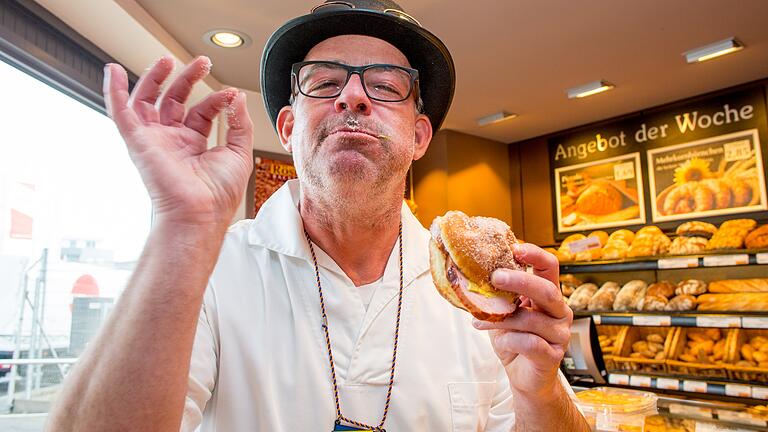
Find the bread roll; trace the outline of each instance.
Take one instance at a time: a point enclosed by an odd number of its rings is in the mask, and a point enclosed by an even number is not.
[[[632,280],[625,284],[618,293],[613,305],[613,309],[617,311],[632,311],[638,309],[638,304],[645,295],[647,288],[647,284],[641,280]]]
[[[572,274],[562,274],[559,278],[562,294],[567,297],[570,297],[579,285],[581,285],[583,282]]]
[[[635,235],[632,231],[625,229],[620,229],[610,234],[608,240],[608,244],[615,240],[620,240],[624,241],[627,245],[631,244],[635,236]]]
[[[704,281],[700,280],[692,279],[688,279],[679,282],[675,291],[675,295],[698,295],[703,294],[707,292],[707,285]]]
[[[677,235],[682,236],[703,237],[708,239],[712,237],[717,230],[717,227],[709,223],[697,221],[690,221],[684,223],[677,227],[676,232]]]
[[[572,310],[577,311],[582,311],[587,309],[590,300],[592,296],[596,293],[598,289],[597,285],[590,283],[585,283],[578,287],[574,292],[569,298],[568,303]]]
[[[761,292],[768,293],[768,279],[758,278],[753,279],[745,279],[723,280],[710,282],[709,291],[713,293],[738,293]]]
[[[600,288],[592,297],[589,301],[588,306],[588,311],[607,310],[611,310],[620,287],[616,282],[605,282]]]
[[[703,237],[691,237],[681,236],[674,239],[669,247],[668,253],[671,255],[683,255],[696,254],[705,250],[708,243],[707,239]]]
[[[646,294],[646,295],[640,302],[638,306],[640,311],[661,311],[665,310],[665,308],[669,301],[666,297],[658,295],[650,295]]]
[[[759,227],[753,231],[749,233],[745,239],[745,244],[746,248],[751,249],[760,249],[768,247],[768,224]]]
[[[608,260],[614,260],[621,259],[625,258],[628,250],[630,246],[623,240],[617,240],[608,241],[610,242],[603,248],[602,254],[602,258]]]
[[[695,296],[690,295],[682,294],[684,295],[679,295],[671,299],[665,307],[665,311],[685,311],[694,310],[697,304]]]
[[[701,295],[697,298],[698,310],[705,311],[763,311],[768,310],[768,293],[730,293],[728,294],[705,294]]]
[[[646,295],[657,295],[662,296],[668,298],[673,296],[675,291],[676,287],[675,285],[668,281],[660,281],[649,285]]]

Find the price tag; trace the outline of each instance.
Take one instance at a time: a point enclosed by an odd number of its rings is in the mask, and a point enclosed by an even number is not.
[[[641,387],[645,387],[650,388],[652,384],[651,385],[652,382],[651,377],[647,376],[643,376],[633,375],[630,378],[630,385],[632,386]]]
[[[726,395],[736,397],[741,397],[746,398],[751,397],[751,387],[746,385],[726,384],[725,387],[725,391]]]
[[[752,398],[757,399],[761,399],[768,400],[768,387],[757,387],[753,386],[752,389]]]
[[[635,178],[635,171],[634,167],[635,163],[632,161],[614,165],[614,179],[618,181],[622,180],[631,179]],[[746,144],[749,144],[748,140]]]
[[[752,148],[751,144],[749,140],[740,140],[733,142],[727,143],[723,145],[724,153],[724,157],[725,161],[729,162],[733,161],[746,159],[750,157]]]
[[[698,267],[698,258],[694,257],[690,258],[666,258],[658,260],[657,265],[659,269],[670,269],[689,268],[693,268]]]
[[[572,370],[576,368],[574,359],[570,357],[564,357],[562,362],[566,369]]]
[[[581,240],[574,241],[567,244],[569,249],[571,253],[576,253],[583,252],[588,250],[601,248],[602,246],[598,237],[588,237]]]
[[[675,379],[665,378],[657,378],[656,387],[660,389],[675,390],[679,390],[679,380]]]
[[[632,317],[632,324],[635,326],[671,326],[671,316],[651,315],[636,315]]]
[[[758,253],[755,255],[757,264],[768,264],[768,253]]]
[[[712,418],[712,413],[711,409],[703,407],[692,405],[672,403],[668,405],[670,413],[674,415],[687,416],[701,418],[705,418],[709,419]]]
[[[751,425],[762,426],[766,426],[766,421],[762,419],[758,418],[747,412],[733,411],[732,410],[718,409],[717,412],[719,420],[724,421],[735,423],[739,423]]]
[[[732,255],[727,255],[705,256],[703,262],[705,267],[731,266],[742,265],[747,265],[749,262],[749,258],[748,254],[734,254]]]
[[[683,383],[683,390],[689,392],[707,393],[707,382],[698,381],[684,380]]]
[[[740,328],[742,325],[741,317],[735,316],[696,316],[696,327],[732,328]]]
[[[599,325],[601,324],[602,316],[600,315],[593,315],[593,320],[595,325]]]
[[[629,385],[630,380],[628,375],[624,374],[609,374],[609,375],[608,379],[609,383],[616,385]]]
[[[751,328],[764,329],[768,329],[768,318],[764,317],[745,317],[747,316],[741,318],[742,324],[742,328]]]

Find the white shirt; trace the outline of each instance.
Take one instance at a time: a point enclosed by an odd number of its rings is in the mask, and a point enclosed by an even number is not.
[[[314,270],[298,211],[299,183],[293,180],[277,191],[263,206],[255,220],[241,221],[229,229],[205,295],[193,350],[182,431],[228,431],[292,432],[297,431],[331,431],[336,416],[326,344],[321,326],[320,305]],[[429,233],[403,204],[404,290],[395,380],[388,417],[384,426],[388,431],[510,431],[515,423],[508,380],[486,334],[473,328],[470,315],[451,306],[434,288],[429,271],[428,249]],[[354,284],[328,255],[315,245],[327,314],[342,411],[346,417],[377,426],[383,413],[391,364],[399,284],[398,245],[394,246],[382,279],[366,311]]]

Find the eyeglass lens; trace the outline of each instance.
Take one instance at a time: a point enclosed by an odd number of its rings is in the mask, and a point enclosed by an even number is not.
[[[366,92],[372,98],[383,101],[402,101],[410,95],[412,79],[407,71],[395,67],[385,66],[374,66],[363,71],[361,79]],[[317,63],[303,66],[299,71],[298,80],[301,92],[310,97],[327,98],[335,97],[340,94],[348,79],[348,70],[340,65],[328,63]]]

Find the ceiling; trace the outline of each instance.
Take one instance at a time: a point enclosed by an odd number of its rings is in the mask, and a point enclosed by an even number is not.
[[[443,127],[504,142],[514,142],[609,118],[754,80],[768,77],[768,0],[742,0],[735,2],[716,0],[653,0],[637,1],[591,0],[494,1],[484,0],[400,0],[403,8],[444,41],[452,53],[457,68],[457,82],[454,102]],[[219,83],[259,91],[259,61],[263,45],[274,30],[287,20],[308,12],[315,1],[199,0],[135,0],[176,41],[193,55],[208,54],[215,66],[212,73]],[[743,51],[700,64],[687,64],[681,54],[686,51],[735,35],[746,47]],[[224,49],[203,43],[203,34],[217,28],[236,29],[250,36],[252,44],[244,48]],[[613,91],[583,99],[567,99],[565,89],[604,78],[617,86]],[[520,117],[498,124],[479,127],[476,119],[500,110],[517,113]]]

